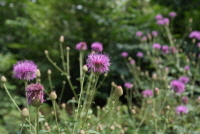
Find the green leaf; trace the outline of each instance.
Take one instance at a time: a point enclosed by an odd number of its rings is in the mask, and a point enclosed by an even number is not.
[[[99,134],[99,132],[92,130],[88,130],[87,133],[98,134]]]
[[[40,130],[39,133],[40,134],[48,133],[50,131],[44,130]]]

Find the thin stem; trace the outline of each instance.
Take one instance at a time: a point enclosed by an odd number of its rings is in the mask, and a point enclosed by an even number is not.
[[[64,55],[63,50],[62,43],[60,43],[60,49],[62,62],[64,71],[66,72],[66,65],[65,67],[66,64],[64,59]]]
[[[66,82],[64,80],[63,83],[60,95],[58,105],[60,106],[63,95]]]
[[[20,134],[22,134],[23,129],[25,121],[24,119],[21,127]]]
[[[35,123],[36,130],[36,134],[39,134],[39,107],[36,107],[36,125]]]
[[[50,92],[54,91],[53,90],[52,82],[51,78],[51,74],[48,74],[48,79],[50,88]]]
[[[55,104],[55,100],[52,100],[54,111],[55,115],[54,113],[55,116],[57,128],[59,134],[60,134],[58,122],[57,117],[57,113]]]
[[[69,53],[69,49],[67,49],[66,56],[67,60],[66,58],[67,62],[67,73],[69,77],[70,75],[70,69],[69,65],[70,65]]]

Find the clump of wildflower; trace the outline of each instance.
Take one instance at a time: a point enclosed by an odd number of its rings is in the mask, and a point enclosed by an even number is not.
[[[93,54],[91,54],[93,53],[89,54],[86,60],[87,64],[86,64],[89,70],[90,71],[96,74],[98,74],[105,73],[109,71],[109,67],[111,63],[110,64],[110,59],[108,55],[106,54],[97,53]]]
[[[152,35],[155,37],[159,36],[158,35],[158,32],[156,31],[152,31]]]
[[[200,40],[200,31],[193,31],[189,34],[189,38],[194,38]]]
[[[36,107],[39,107],[44,101],[44,90],[43,86],[39,83],[35,83],[37,84],[31,84],[27,86],[25,92],[26,90],[26,97],[28,101],[28,105],[32,105]]]
[[[133,84],[128,82],[124,84],[124,87],[128,88],[126,89],[131,89],[133,86]]]
[[[86,42],[80,42],[76,45],[76,49],[80,51],[83,50],[87,50],[87,46]]]
[[[153,91],[149,89],[148,90],[144,90],[142,93],[142,94],[144,98],[151,97],[153,96]]]
[[[162,46],[162,51],[164,54],[168,54],[169,52],[169,47],[167,45],[163,45],[165,46]]]
[[[183,114],[187,114],[188,112],[188,108],[186,106],[180,105],[181,106],[177,106],[176,109],[176,114],[180,115]]]
[[[136,34],[137,37],[141,37],[143,33],[141,31],[137,31]]]
[[[183,96],[182,99],[182,103],[186,105],[187,103],[188,105],[189,98],[187,96]]]
[[[155,49],[159,50],[161,47],[162,46],[158,43],[154,43],[152,47]]]
[[[128,55],[128,53],[126,52],[122,52],[121,55],[122,57],[126,58]]]
[[[102,43],[98,42],[93,42],[95,43],[92,43],[91,47],[93,51],[98,52],[102,52],[103,51],[103,47]]]
[[[184,83],[180,82],[182,81],[176,80],[172,80],[170,84],[171,85],[171,89],[175,90],[173,91],[180,94],[181,93],[185,91],[185,87]]]
[[[144,56],[142,52],[138,52],[136,55],[136,56],[141,58],[142,57]]]
[[[161,14],[157,14],[159,15],[156,15],[155,19],[158,20],[163,19],[163,16]]]
[[[26,80],[28,81],[32,80],[36,78],[37,65],[32,61],[26,60],[22,60],[24,61],[18,61],[17,64],[14,65],[13,68],[14,75],[12,76],[18,79]]]
[[[178,15],[174,12],[170,12],[169,15],[172,19],[173,18],[177,16]]]
[[[185,84],[187,84],[189,82],[189,78],[186,76],[181,76],[180,78],[179,76],[179,81],[180,81]]]

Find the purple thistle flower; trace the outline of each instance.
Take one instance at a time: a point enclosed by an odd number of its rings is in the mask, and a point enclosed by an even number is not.
[[[13,77],[15,77],[15,78],[29,81],[34,79],[36,78],[36,74],[37,66],[34,62],[28,60],[24,60],[22,61],[18,61],[17,64],[16,63],[13,67],[14,74]]]
[[[45,101],[44,98],[44,93],[43,89],[44,90],[43,86],[39,83],[35,83],[37,84],[30,84],[27,86],[25,92],[26,90],[26,97],[28,101],[28,105],[30,105],[30,104],[36,107],[38,107]]]
[[[169,25],[170,20],[167,18],[163,18],[164,25],[167,25],[165,26]]]
[[[128,55],[128,53],[126,52],[122,52],[121,55],[122,57],[126,58]]]
[[[169,47],[167,45],[163,45],[165,46],[162,46],[162,51],[164,54],[168,54],[169,52]]]
[[[83,50],[87,50],[87,46],[86,42],[79,42],[76,46],[76,50],[80,50],[79,51]]]
[[[187,96],[183,96],[182,99],[182,103],[186,105],[187,103],[188,105],[189,98]]]
[[[171,85],[171,89],[175,90],[173,91],[180,94],[185,91],[185,87],[184,83],[180,82],[182,81],[176,80],[172,80],[170,84]]]
[[[170,47],[170,52],[172,53],[176,53],[177,51],[176,47],[172,47],[174,46]]]
[[[127,83],[129,82],[125,83],[124,85],[127,89],[131,89],[133,86],[133,84],[131,83]]]
[[[158,32],[156,31],[152,31],[152,35],[155,37],[159,36],[158,35]]]
[[[131,59],[129,63],[131,64],[135,64],[135,60],[133,59]]]
[[[153,96],[153,91],[149,89],[148,90],[144,90],[142,93],[142,94],[144,98],[151,97]]]
[[[145,37],[144,35],[141,40],[144,41],[148,40],[147,39],[146,35]]]
[[[173,18],[177,16],[178,15],[174,12],[170,12],[169,15],[172,19]]]
[[[159,50],[161,47],[161,45],[157,43],[154,43],[152,47],[155,49]]]
[[[103,48],[103,47],[102,43],[98,42],[93,42],[95,43],[92,43],[91,47],[93,51],[98,52],[102,52]]]
[[[87,59],[86,60],[87,64],[86,64],[89,70],[90,71],[91,71],[98,74],[104,73],[109,71],[109,67],[111,63],[110,64],[110,59],[108,55],[106,54],[97,54],[99,53],[91,54],[93,53],[89,54]]]
[[[200,40],[200,31],[192,31],[189,36],[189,38],[194,38]]]
[[[180,78],[179,76],[179,81],[180,81],[185,84],[187,84],[189,82],[189,78],[185,76],[181,76]]]
[[[143,33],[141,31],[137,31],[136,34],[137,37],[141,37]]]
[[[186,106],[180,105],[181,106],[177,106],[176,109],[176,114],[180,115],[183,114],[187,114],[188,112],[188,108]]]
[[[161,19],[159,20],[158,20],[155,22],[159,25],[164,25],[164,21]]]
[[[138,52],[136,55],[136,56],[141,58],[142,57],[144,56],[142,52]]]
[[[197,46],[200,47],[200,42],[199,43],[198,41]]]
[[[163,19],[163,16],[159,14],[157,15],[156,15],[155,19],[158,20]]]
[[[190,70],[190,68],[187,64],[184,68],[186,71]]]

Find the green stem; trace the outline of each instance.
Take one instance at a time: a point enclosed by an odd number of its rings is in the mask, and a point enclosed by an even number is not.
[[[62,89],[60,95],[58,104],[60,107],[61,103],[61,102],[63,95],[66,82],[64,80],[63,82]]]
[[[62,62],[64,71],[66,72],[66,65],[65,67],[66,64],[64,59],[64,55],[63,50],[62,43],[60,43],[60,47],[61,57]]]
[[[51,74],[48,74],[48,79],[50,88],[50,92],[54,91],[53,90],[52,82],[51,78]]]
[[[58,122],[57,117],[57,112],[55,104],[55,100],[52,100],[54,111],[55,115],[54,113],[55,116],[57,128],[59,134],[60,134]]]
[[[24,119],[21,127],[20,134],[22,134],[23,129],[25,121]]]
[[[36,125],[35,123],[36,130],[36,134],[39,134],[39,107],[36,107]]]

